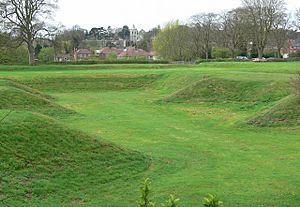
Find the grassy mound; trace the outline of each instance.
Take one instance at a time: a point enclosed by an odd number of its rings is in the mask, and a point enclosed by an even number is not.
[[[142,88],[148,86],[159,78],[159,75],[95,75],[91,76],[69,76],[34,78],[36,79],[25,79],[19,80],[19,82],[30,87],[37,89],[41,91],[57,92],[90,91],[113,90],[135,89]]]
[[[1,122],[0,127],[0,201],[4,199],[7,204],[14,204],[11,206],[31,205],[30,203],[52,200],[69,203],[73,199],[77,192],[83,194],[90,192],[89,190],[93,189],[120,178],[127,179],[136,175],[144,171],[149,167],[150,159],[142,154],[138,152],[131,151],[95,140],[83,133],[71,130],[61,125],[55,121],[45,116],[21,112],[13,112]],[[4,113],[3,110],[0,114],[2,117]]]
[[[53,116],[59,117],[64,116],[68,114],[75,114],[72,110],[67,109],[53,102],[52,97],[45,95],[38,91],[14,82],[12,81],[8,81],[2,80],[0,83],[0,109],[11,110],[19,110],[37,112],[48,115]]]
[[[43,93],[35,89],[29,87],[23,84],[17,83],[16,81],[8,79],[0,79],[0,87],[11,87],[19,89],[29,93],[32,94],[45,98],[50,100],[51,98],[53,101],[53,97],[49,95]]]
[[[259,114],[249,120],[248,121],[247,123],[252,125],[259,126],[292,126],[299,125],[300,123],[300,99],[294,96],[287,96],[289,97],[284,98],[277,103],[276,105],[269,109],[259,113]]]
[[[236,80],[225,79],[215,78],[206,78],[191,85],[163,99],[168,102],[216,102],[214,103],[223,102],[239,102],[240,104],[247,103],[255,104],[264,103],[268,103],[280,100],[282,98],[290,94],[290,90],[287,83],[280,82],[276,82],[268,81],[269,82],[256,81],[242,80],[244,81]]]

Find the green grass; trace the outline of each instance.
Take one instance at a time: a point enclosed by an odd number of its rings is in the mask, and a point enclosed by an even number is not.
[[[113,90],[118,90],[133,89],[145,87],[153,82],[160,77],[157,75],[112,75],[96,75],[92,76],[73,76],[49,77],[43,78],[39,77],[34,79],[28,78],[30,79],[25,79],[19,80],[22,84],[27,85],[33,88],[49,92],[64,92],[85,91],[83,90],[90,91]]]
[[[226,102],[239,102],[240,104],[247,103],[259,104],[260,103],[268,103],[276,101],[290,94],[291,93],[286,83],[282,83],[273,81],[260,81],[250,80],[252,81],[244,80],[243,81],[237,80],[224,79],[214,78],[205,78],[165,98],[164,101],[171,102],[169,101],[178,102],[184,101],[193,102]]]
[[[41,92],[32,89],[26,86],[16,83],[12,81],[5,80],[0,82],[0,109],[10,110],[27,111],[38,112],[47,115],[59,117],[63,117],[66,115],[71,115],[76,113],[71,110],[61,106],[54,102],[53,98],[51,96],[43,94]]]
[[[62,118],[32,107],[13,107],[8,104],[0,110],[0,116],[4,117],[13,108],[13,112],[0,126],[1,158],[1,173],[9,173],[7,180],[0,190],[0,196],[18,195],[7,202],[13,206],[135,206],[139,195],[139,185],[143,177],[151,177],[155,200],[160,203],[167,199],[169,193],[175,193],[181,200],[182,206],[201,206],[201,199],[208,193],[216,193],[227,206],[273,206],[284,207],[297,206],[300,202],[300,173],[299,150],[300,146],[299,105],[294,97],[290,82],[296,71],[300,69],[300,63],[206,63],[195,66],[124,65],[62,66],[42,66],[33,68],[21,66],[0,66],[0,77],[18,85],[2,84],[2,88],[23,91],[13,96],[23,99],[33,96],[46,99],[58,107],[77,112]],[[15,151],[36,164],[28,166],[23,159],[15,156]],[[38,104],[43,108],[48,108],[47,104]],[[32,95],[24,97],[24,93]]]
[[[1,142],[0,154],[1,153],[0,163],[1,182],[0,199],[4,198],[7,205],[20,206],[70,206],[74,204],[86,203],[91,202],[99,197],[104,197],[110,194],[108,191],[110,185],[115,182],[122,183],[124,180],[129,181],[136,177],[142,177],[140,173],[148,169],[151,162],[150,158],[138,152],[121,148],[109,143],[97,140],[80,131],[72,130],[48,117],[29,113],[12,112],[0,126]]]
[[[261,112],[261,111],[254,117],[247,121],[250,125],[251,124],[259,126],[295,126],[299,125],[300,121],[300,101],[298,97],[291,95],[292,96],[288,96],[280,101],[274,106],[269,109],[266,110]]]

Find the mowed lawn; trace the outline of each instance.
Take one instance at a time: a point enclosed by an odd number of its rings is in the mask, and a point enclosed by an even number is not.
[[[142,154],[152,159],[148,168],[132,177],[119,178],[98,187],[97,178],[93,177],[93,186],[85,184],[82,178],[84,190],[76,193],[77,202],[65,200],[69,195],[58,190],[59,196],[53,195],[42,200],[34,199],[25,202],[24,206],[137,206],[136,202],[139,198],[139,185],[145,176],[151,178],[153,195],[159,205],[172,193],[179,197],[182,206],[202,206],[202,197],[209,193],[215,193],[228,207],[251,206],[261,206],[292,207],[300,205],[300,119],[298,107],[292,108],[285,113],[284,107],[276,107],[289,98],[294,99],[291,80],[300,68],[300,63],[210,63],[193,66],[151,65],[51,66],[25,67],[19,66],[0,66],[0,79],[11,80],[40,91],[55,98],[53,102],[71,111],[76,115],[56,117],[58,122],[72,129],[81,131],[98,140],[113,144]],[[272,108],[280,118],[267,116],[260,118]],[[79,182],[74,188],[68,183],[69,193],[78,189]],[[0,117],[6,112],[0,110]],[[87,164],[92,160],[86,159]]]

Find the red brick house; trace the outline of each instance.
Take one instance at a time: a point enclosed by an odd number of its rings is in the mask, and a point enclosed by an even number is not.
[[[123,51],[123,52],[118,55],[118,59],[134,58],[138,58],[140,57],[148,59],[153,59],[153,53],[150,53],[145,51],[141,49],[136,49],[138,50],[132,49],[127,49]]]
[[[123,52],[123,50],[122,49],[114,48],[114,47],[112,48],[106,47],[99,50],[96,50],[96,54],[103,58],[105,58],[110,54],[116,54],[117,56]]]
[[[79,60],[83,60],[89,58],[91,55],[92,57],[93,52],[89,49],[79,49],[75,51],[74,54],[74,59],[75,61]]]
[[[289,41],[288,39],[288,53],[294,53],[300,51],[300,41],[298,41],[290,39]]]

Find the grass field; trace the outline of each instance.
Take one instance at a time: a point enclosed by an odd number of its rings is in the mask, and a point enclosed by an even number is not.
[[[295,207],[300,205],[300,104],[290,84],[295,73],[300,70],[300,63],[208,63],[197,65],[121,65],[45,66],[28,67],[24,66],[0,66],[0,174],[0,206],[88,206],[137,206],[140,184],[145,177],[149,177],[152,182],[153,195],[158,204],[162,203],[171,192],[181,198],[181,206],[202,206],[202,197],[209,193],[216,193],[228,207],[253,206]]]

